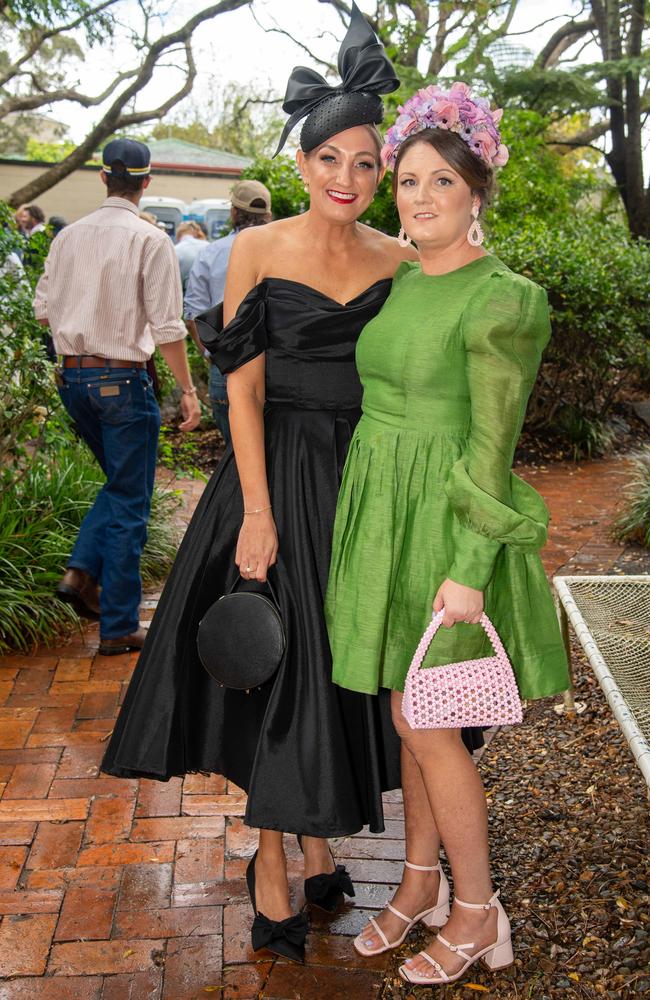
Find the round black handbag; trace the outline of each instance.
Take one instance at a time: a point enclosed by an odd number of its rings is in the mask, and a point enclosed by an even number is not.
[[[266,585],[253,581],[244,581],[240,579],[229,592],[212,604],[199,623],[197,641],[199,657],[206,671],[222,686],[240,690],[248,690],[259,686],[271,678],[280,664],[286,645],[285,631],[270,580]],[[259,588],[266,588],[264,593]]]

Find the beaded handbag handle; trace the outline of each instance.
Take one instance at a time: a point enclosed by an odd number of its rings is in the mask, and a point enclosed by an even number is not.
[[[444,609],[439,612],[433,614],[432,620],[423,635],[413,657],[408,673],[419,669],[433,639],[440,627],[445,613]],[[479,623],[483,628],[491,642],[497,658],[505,665],[510,666],[509,659],[498,634],[493,624],[486,614],[482,613]]]

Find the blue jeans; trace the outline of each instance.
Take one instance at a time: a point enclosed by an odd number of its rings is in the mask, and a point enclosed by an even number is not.
[[[69,568],[83,569],[101,584],[101,638],[119,638],[133,633],[139,627],[139,607],[141,599],[140,558],[145,544],[155,473],[160,414],[149,376],[142,368],[114,369],[106,367],[89,369],[63,368],[60,396],[80,435],[90,448],[107,478],[84,520],[68,563]]]
[[[230,444],[231,438],[230,433],[228,413],[228,401],[226,383],[226,378],[213,362],[210,366],[209,385],[209,395],[211,403],[214,422],[224,438],[227,445]]]

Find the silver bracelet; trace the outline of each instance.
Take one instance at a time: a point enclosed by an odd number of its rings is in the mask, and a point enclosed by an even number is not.
[[[182,389],[182,393],[185,395],[197,395],[197,387],[193,386],[187,389]]]

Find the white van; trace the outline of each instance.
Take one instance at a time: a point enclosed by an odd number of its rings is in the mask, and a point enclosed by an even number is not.
[[[158,221],[163,223],[167,232],[171,239],[175,241],[176,231],[181,222],[187,217],[187,204],[180,199],[160,196],[145,196],[140,199],[139,207],[141,211],[147,211],[156,217]]]
[[[186,218],[202,223],[206,226],[208,240],[214,240],[224,235],[231,217],[231,203],[229,199],[217,198],[210,198],[206,199],[194,199],[188,208]]]

